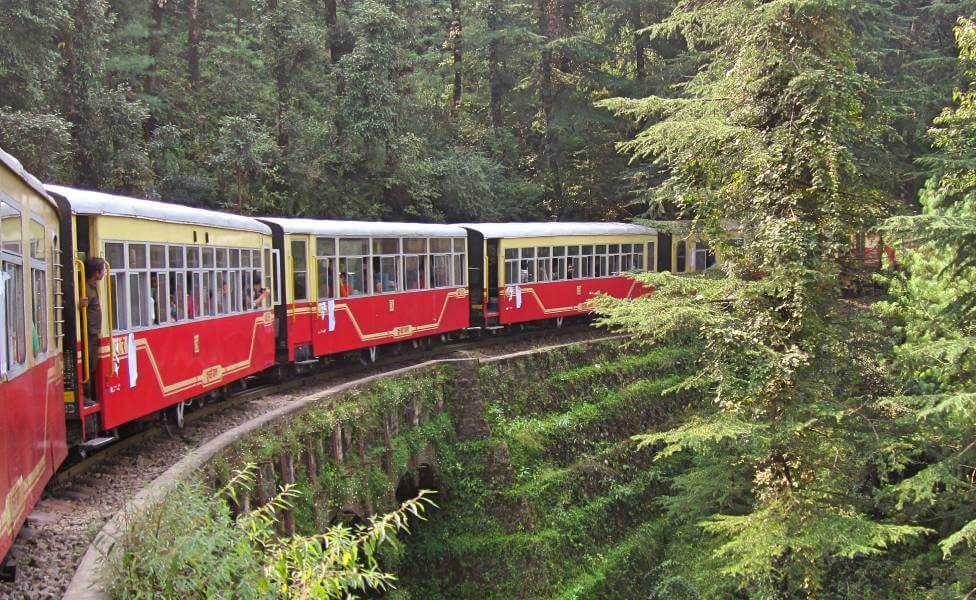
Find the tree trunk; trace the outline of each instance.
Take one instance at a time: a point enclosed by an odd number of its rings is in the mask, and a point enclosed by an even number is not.
[[[162,45],[162,40],[161,33],[163,17],[163,3],[166,0],[150,0],[151,6],[151,23],[149,29],[148,52],[151,62],[148,73],[145,79],[144,89],[146,94],[150,96],[154,96],[158,95],[159,86],[158,81],[158,66]]]
[[[554,128],[554,108],[556,93],[556,84],[554,80],[555,64],[556,58],[549,44],[556,39],[560,18],[558,0],[537,0],[537,7],[539,15],[539,32],[543,39],[544,48],[541,54],[541,63],[540,102],[544,118],[545,128],[542,145],[542,154],[545,158],[548,169],[549,199],[555,207],[563,204],[563,194],[560,168],[556,153],[557,140]]]
[[[77,123],[77,106],[75,102],[76,93],[77,59],[74,34],[73,19],[66,19],[60,33],[61,41],[60,45],[61,51],[62,63],[60,71],[62,86],[61,94],[66,118],[73,123]]]
[[[281,484],[283,488],[288,485],[295,483],[294,462],[293,458],[290,452],[285,449],[279,457],[279,467],[281,475]],[[293,511],[286,508],[281,510],[281,523],[283,534],[288,537],[295,536],[295,524]]]
[[[635,77],[638,81],[643,80],[646,76],[646,35],[639,32],[644,28],[640,0],[631,0],[631,9],[630,14],[631,26],[634,30],[635,62]]]
[[[503,114],[502,110],[505,91],[504,87],[501,42],[496,38],[502,29],[502,25],[504,21],[503,12],[503,0],[493,0],[489,8],[487,19],[488,28],[492,35],[488,48],[489,85],[490,89],[490,112],[492,127],[499,130],[503,125]]]
[[[338,467],[344,463],[342,425],[337,423],[331,435],[331,447],[334,464]]]
[[[199,45],[201,38],[201,32],[199,18],[199,0],[188,0],[188,24],[187,47],[187,64],[189,76],[191,84],[195,86],[200,80],[199,55]]]
[[[325,18],[329,39],[330,62],[335,65],[345,53],[341,37],[341,32],[338,25],[337,6],[337,0],[324,0],[325,10]]]
[[[372,515],[374,511],[369,491],[369,469],[366,460],[366,429],[359,429],[355,434],[359,460],[359,467],[362,472],[362,494],[363,508],[365,515]]]
[[[456,121],[459,114],[462,96],[462,37],[461,0],[451,0],[452,15],[452,19],[449,36],[451,42],[453,54],[453,69],[454,71],[452,100],[449,115],[450,121]]]

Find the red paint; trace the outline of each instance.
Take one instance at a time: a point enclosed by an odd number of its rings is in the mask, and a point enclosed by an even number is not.
[[[5,555],[24,520],[40,496],[46,484],[67,455],[64,407],[63,369],[60,354],[56,354],[40,364],[8,381],[0,382],[0,560]],[[20,480],[19,492],[10,493]]]
[[[515,285],[510,285],[500,289],[499,305],[499,323],[506,324],[533,321],[587,314],[591,312],[587,302],[597,296],[603,294],[618,298],[637,297],[651,292],[653,288],[639,283],[626,277],[610,277],[521,284],[522,296],[521,308],[516,306]]]
[[[295,314],[295,305],[289,305],[288,328],[289,357],[293,359],[296,346],[312,343],[314,355],[321,356],[461,330],[469,327],[469,305],[467,287],[452,288],[346,298],[335,300],[335,329],[328,331],[328,314],[324,306],[321,311],[318,303],[299,303]]]
[[[97,378],[99,392],[96,398],[101,404],[102,426],[109,429],[197,396],[273,366],[275,341],[272,313],[268,311],[247,313],[192,321],[134,332],[137,350],[137,379],[135,387],[130,387],[127,345],[129,334],[116,334],[112,339],[116,347],[118,369],[115,373],[108,339],[100,339],[101,353]]]

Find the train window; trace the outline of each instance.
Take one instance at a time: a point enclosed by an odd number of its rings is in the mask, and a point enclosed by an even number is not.
[[[382,255],[399,254],[399,250],[400,240],[396,238],[373,238],[373,255],[384,254]]]
[[[202,305],[200,301],[201,279],[200,272],[195,271],[187,274],[187,319],[194,319],[202,314],[201,309]]]
[[[576,279],[582,276],[581,273],[581,269],[580,246],[567,246],[566,279]]]
[[[520,283],[530,283],[535,281],[535,259],[534,261],[535,252],[535,248],[521,248],[520,253],[519,278]]]
[[[424,238],[405,238],[403,241],[403,254],[427,254],[427,240]]]
[[[431,254],[430,263],[430,283],[432,288],[448,287],[452,285],[453,279],[452,275],[453,263],[452,255],[453,241],[451,238],[431,238],[429,241]]]
[[[125,270],[125,251],[123,243],[113,243],[107,242],[105,245],[105,259],[109,264],[110,269],[115,270]]]
[[[417,290],[424,288],[425,277],[423,273],[424,269],[424,257],[415,255],[403,256],[404,270],[404,286],[405,290]]]
[[[183,268],[184,264],[184,249],[180,246],[170,246],[168,249],[169,260],[168,264],[170,268],[179,269]]]
[[[514,285],[519,283],[519,250],[514,248],[510,248],[504,250],[505,266],[505,285]]]
[[[611,244],[608,248],[609,267],[604,276],[614,276],[619,274],[620,270],[620,244]]]
[[[427,260],[426,255],[428,248],[428,240],[424,238],[404,238],[402,242],[403,262],[403,289],[409,291],[427,288],[428,277],[427,272]]]
[[[630,272],[632,269],[632,260],[633,244],[621,244],[620,267],[620,273]]]
[[[130,269],[143,269],[147,267],[146,249],[145,244],[128,243],[128,264],[125,266]]]
[[[431,270],[431,279],[432,287],[436,288],[449,286],[451,281],[450,274],[451,264],[450,259],[450,255],[438,254],[432,255]]]
[[[215,274],[215,294],[214,303],[217,315],[224,315],[229,313],[229,283],[227,271],[219,270]]]
[[[171,321],[179,321],[186,319],[186,302],[187,298],[185,281],[186,275],[183,271],[174,271],[169,273],[169,285],[171,292],[169,310],[169,316]]]
[[[32,308],[31,340],[33,353],[36,357],[47,352],[49,332],[48,305],[48,264],[45,245],[45,228],[42,222],[32,218],[29,223],[29,243]]]
[[[678,240],[675,244],[675,272],[682,273],[686,271],[686,242],[683,240]]]
[[[174,300],[169,293],[169,279],[165,271],[151,272],[149,277],[150,291],[150,305],[152,308],[152,324],[158,325],[164,324],[170,320],[170,314],[172,305]]]
[[[594,245],[581,245],[580,250],[582,256],[581,261],[581,272],[580,276],[586,278],[591,278],[595,276],[595,261],[593,256],[594,252]]]
[[[186,248],[186,257],[187,267],[196,269],[200,267],[200,251],[199,247],[192,246]]]
[[[149,309],[151,302],[147,292],[148,278],[146,272],[130,272],[128,276],[130,304],[129,310],[130,320],[130,324],[132,328],[149,326],[150,322]]]
[[[340,238],[339,243],[339,254],[343,256],[365,256],[369,255],[369,243],[367,238]]]
[[[594,277],[605,277],[609,275],[608,268],[607,245],[596,245],[594,248]]]
[[[453,263],[454,261],[453,272],[454,277],[453,284],[455,286],[464,286],[466,283],[466,270],[465,257],[463,253],[453,254]]]
[[[316,238],[316,256],[335,256],[335,238]]]
[[[200,286],[201,316],[214,316],[216,313],[216,309],[214,287],[214,271],[204,270],[201,274]]]
[[[211,247],[202,247],[202,268],[214,268],[214,249]]]
[[[22,221],[19,209],[8,202],[0,202],[0,240],[2,240],[2,269],[0,273],[2,284],[0,302],[3,306],[2,321],[0,325],[3,335],[3,353],[0,370],[5,373],[26,362],[26,326],[24,310],[25,304],[23,273]]]
[[[537,260],[536,281],[548,281],[551,279],[550,272],[550,249],[547,247],[541,247],[536,249]]]
[[[554,247],[552,251],[553,256],[552,265],[552,276],[553,280],[565,280],[567,268],[566,247]]]
[[[454,256],[453,257],[453,285],[458,286],[462,286],[466,285],[467,275],[467,267],[465,258],[466,238],[454,238],[453,243]]]
[[[711,249],[708,241],[697,241],[695,245],[694,257],[695,267],[695,271],[703,271],[714,265],[715,261],[714,253]]]
[[[366,281],[368,280],[367,263],[365,257],[339,257],[339,297],[358,296],[366,294]],[[340,242],[340,251],[342,247]]]
[[[229,284],[230,292],[230,312],[241,312],[242,308],[242,295],[245,290],[242,286],[241,282],[242,278],[240,269],[230,270],[229,276],[230,280]]]
[[[319,257],[317,260],[317,278],[318,296],[319,300],[323,300],[331,298],[335,298],[335,267],[336,261],[334,257]]]
[[[399,290],[399,276],[397,255],[400,251],[400,240],[396,238],[373,238],[372,243],[373,254],[372,263],[372,271],[373,275],[372,290],[375,293],[395,292]]]
[[[656,242],[651,241],[646,243],[647,251],[647,271],[655,271],[657,262],[656,257]]]
[[[373,293],[385,293],[399,291],[398,279],[397,256],[374,256],[372,260],[373,262]]]
[[[241,249],[229,249],[229,267],[234,268],[240,268],[240,259]]]
[[[45,261],[44,248],[44,225],[39,221],[31,219],[29,223],[29,248],[30,258],[41,261]]]
[[[293,239],[290,244],[291,254],[291,260],[293,283],[293,301],[296,302],[308,300],[307,277],[307,257],[306,244],[305,240],[297,239]]]
[[[157,269],[166,268],[166,246],[154,244],[150,246],[150,267],[153,269]]]
[[[264,288],[270,291],[264,302],[264,308],[268,308],[272,305],[278,305],[281,301],[280,287],[275,286],[279,282],[278,273],[280,256],[277,251],[269,248],[264,248],[263,253],[263,263],[256,261],[252,266],[260,269],[264,276]]]
[[[452,250],[452,241],[448,238],[430,238],[430,251],[432,254],[437,253],[450,253]]]
[[[228,250],[224,248],[215,248],[216,260],[216,268],[226,268],[228,265]]]

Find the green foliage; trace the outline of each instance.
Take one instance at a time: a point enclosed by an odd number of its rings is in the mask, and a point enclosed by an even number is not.
[[[117,544],[121,555],[107,575],[114,598],[351,598],[357,594],[389,588],[396,578],[380,568],[378,553],[384,546],[396,543],[396,534],[408,531],[408,516],[419,518],[430,501],[423,493],[387,514],[371,517],[367,525],[353,528],[339,524],[319,534],[281,537],[276,529],[278,511],[291,508],[301,498],[292,486],[284,486],[270,502],[234,518],[227,501],[234,501],[254,483],[254,464],[234,474],[230,482],[215,494],[208,492],[200,482],[181,483],[168,495],[131,521],[126,534]]]

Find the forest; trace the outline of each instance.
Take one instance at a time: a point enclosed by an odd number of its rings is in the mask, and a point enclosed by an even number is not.
[[[727,259],[721,272],[694,276],[644,275],[658,290],[636,301],[602,305],[602,322],[642,343],[691,347],[697,357],[694,372],[676,386],[695,393],[671,427],[635,438],[655,451],[654,476],[668,482],[667,491],[646,508],[662,514],[674,539],[692,540],[700,559],[692,573],[685,563],[664,563],[656,578],[677,583],[651,597],[753,597],[966,598],[976,595],[976,226],[976,27],[972,0],[39,0],[0,0],[0,144],[43,180],[249,214],[439,221],[692,219]],[[852,294],[844,268],[857,233],[877,231],[899,258],[867,283],[871,297]],[[731,222],[744,235],[724,236]]]

